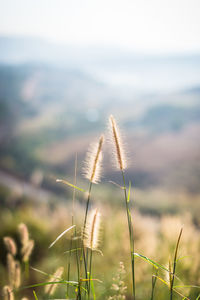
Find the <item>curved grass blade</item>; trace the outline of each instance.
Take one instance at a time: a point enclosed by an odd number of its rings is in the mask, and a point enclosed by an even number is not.
[[[50,249],[63,235],[76,226],[77,225],[74,225],[70,227],[61,233],[51,244],[48,248]]]
[[[82,192],[87,192],[85,190],[74,185],[65,180],[61,179],[56,179],[56,182],[61,183],[62,183],[69,186]]]
[[[164,270],[168,272],[170,271],[165,267],[156,262],[151,259],[150,259],[147,257],[138,253],[133,253],[133,255],[141,258],[151,264],[157,269],[159,268]]]
[[[73,281],[59,280],[61,281],[50,282],[46,282],[34,284],[25,286],[23,286],[17,289],[18,291],[27,289],[32,288],[44,286],[54,284],[68,284],[72,286],[78,286],[78,282],[74,281]]]
[[[109,183],[111,183],[116,186],[123,190],[126,189],[124,187],[115,182],[110,180]]]

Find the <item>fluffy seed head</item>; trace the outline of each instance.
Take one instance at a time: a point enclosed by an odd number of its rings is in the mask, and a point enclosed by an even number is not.
[[[90,214],[87,222],[83,238],[84,246],[91,249],[92,250],[97,250],[99,246],[100,238],[99,239],[100,229],[100,218],[101,216],[98,210],[93,210]]]
[[[17,251],[17,249],[15,241],[10,237],[4,237],[3,240],[8,252],[12,254],[14,256],[16,255]]]
[[[20,225],[19,223],[18,230],[19,233],[21,242],[23,246],[27,244],[29,240],[29,234],[27,226],[23,223],[21,223]]]
[[[64,269],[63,267],[59,267],[50,279],[49,282],[56,282],[61,280],[61,277],[63,273]],[[45,288],[45,293],[49,295],[55,294],[54,293],[57,287],[57,284],[48,284],[50,285],[46,285]]]
[[[102,135],[99,140],[99,142],[92,145],[90,147],[86,156],[85,164],[84,169],[84,174],[86,178],[90,180],[90,182],[94,183],[98,183],[100,181],[101,173],[102,152],[102,149],[104,140],[104,136]]]
[[[14,300],[14,295],[12,291],[11,287],[6,285],[7,286],[4,286],[2,290],[3,300]]]
[[[15,283],[15,262],[14,258],[12,254],[8,253],[7,256],[7,267],[8,273],[9,285],[12,287],[14,287]]]
[[[114,151],[117,163],[117,168],[121,169],[119,170],[124,170],[126,167],[126,161],[123,146],[121,140],[120,133],[115,120],[113,116],[111,115],[109,118],[110,125],[111,131],[111,139],[114,146],[115,151]]]
[[[22,249],[21,254],[22,252],[22,260],[25,262],[27,262],[29,259],[34,247],[34,240],[29,240],[27,244],[26,242],[26,244]]]

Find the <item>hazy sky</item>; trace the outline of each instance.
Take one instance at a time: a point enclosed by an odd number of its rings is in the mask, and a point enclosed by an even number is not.
[[[0,0],[0,34],[6,35],[11,34],[29,35],[43,37],[59,42],[89,45],[87,44],[108,45],[118,46],[132,50],[147,52],[151,51],[156,53],[165,52],[193,52],[200,51],[200,0]]]

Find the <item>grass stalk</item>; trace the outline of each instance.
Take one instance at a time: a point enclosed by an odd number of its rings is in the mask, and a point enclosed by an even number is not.
[[[135,300],[136,299],[135,294],[135,270],[134,253],[134,239],[133,228],[131,216],[128,200],[127,195],[127,191],[126,187],[125,178],[124,170],[122,168],[121,173],[122,171],[122,176],[124,188],[124,193],[125,201],[127,216],[129,232],[130,246],[131,255],[132,273],[132,280],[133,296],[133,300]]]
[[[171,276],[172,274],[170,282],[170,300],[173,300],[173,291],[174,281],[176,269],[177,259],[178,249],[182,233],[183,229],[184,228],[181,228],[178,238],[176,245],[174,256],[173,263],[173,270]]]
[[[67,281],[71,280],[70,279],[71,260],[71,255],[72,243],[72,239],[76,234],[76,227],[73,232],[73,235],[71,235],[70,244],[70,251],[68,259],[68,264],[67,277]],[[72,226],[74,225],[74,221],[75,203],[75,195],[76,191],[74,187],[73,189],[72,204]],[[77,176],[77,152],[75,157],[74,174],[74,186],[76,186]],[[79,273],[79,262],[78,253],[76,253],[77,272],[78,276],[78,282],[80,278]],[[69,296],[69,285],[67,285],[67,296]]]
[[[152,277],[152,285],[151,296],[150,300],[153,300],[154,298],[155,287],[157,279],[158,271],[158,269],[156,269],[156,274],[153,274]]]
[[[91,249],[90,253],[90,257],[89,270],[89,279],[88,294],[88,300],[90,299],[90,294],[91,280],[92,276],[91,278],[92,266],[92,256],[93,252]]]
[[[84,265],[85,271],[86,285],[86,289],[88,292],[89,287],[87,279],[88,279],[88,273],[87,275],[88,270],[87,265],[88,267],[88,249],[87,249],[85,254],[85,249],[84,244],[82,239],[82,246],[83,252],[82,250]],[[83,232],[83,236],[84,238],[86,226],[88,214],[89,207],[91,194],[92,186],[93,183],[90,181],[88,193],[88,196],[86,206],[84,221]]]

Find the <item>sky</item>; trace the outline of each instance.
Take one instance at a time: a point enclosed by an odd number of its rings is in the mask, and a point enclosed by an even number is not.
[[[15,35],[41,37],[59,43],[85,45],[117,46],[123,49],[146,52],[161,53],[200,52],[200,0],[0,0],[0,35]]]

